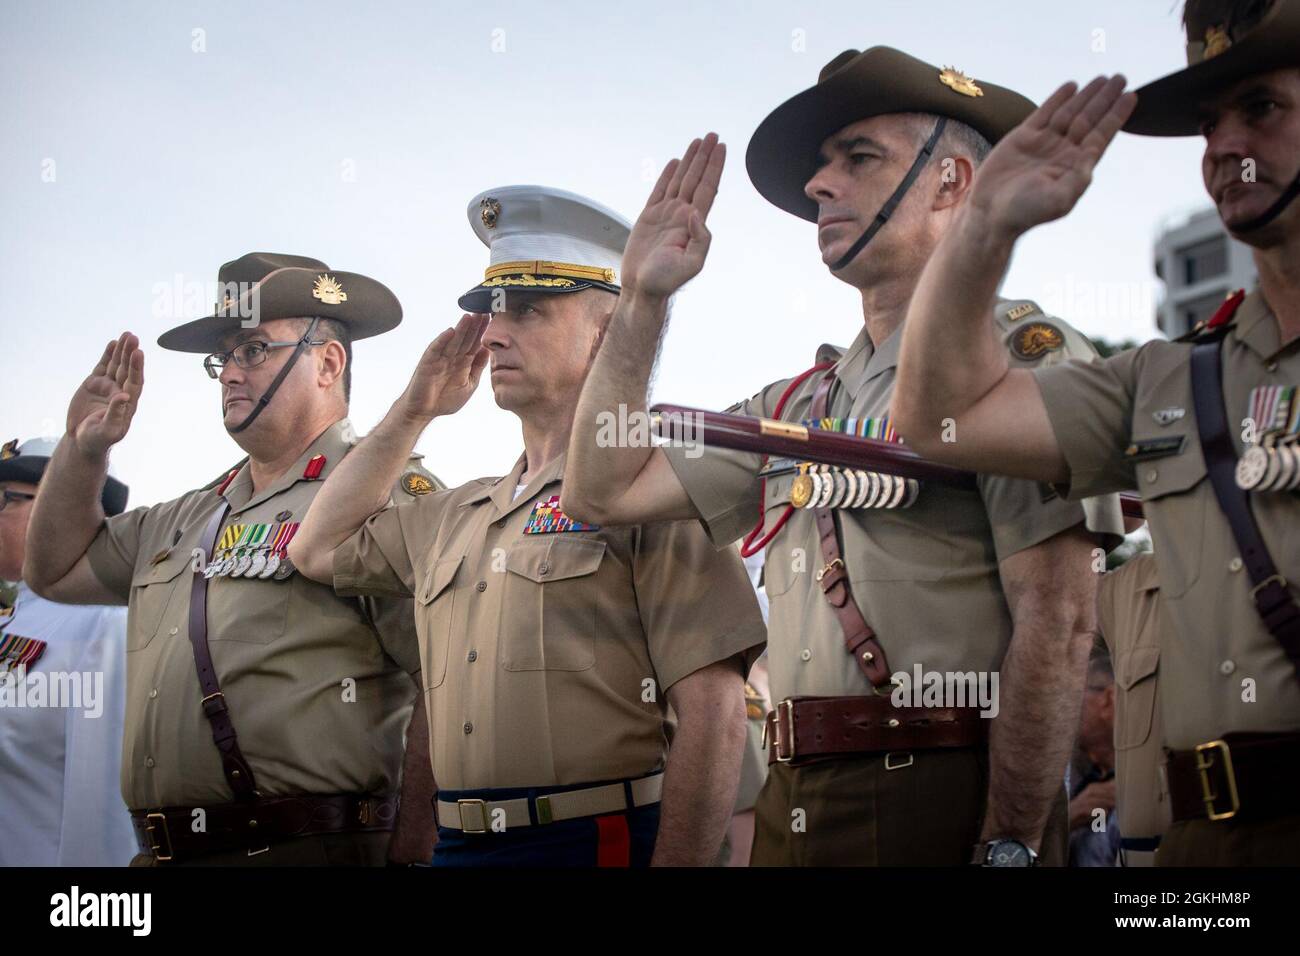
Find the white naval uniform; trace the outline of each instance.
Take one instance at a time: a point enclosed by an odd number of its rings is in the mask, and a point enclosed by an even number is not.
[[[103,675],[95,707],[17,706],[31,699],[18,693],[13,675],[0,699],[0,866],[125,866],[137,851],[131,821],[120,790],[120,765],[124,720],[126,607],[60,605],[42,598],[20,583],[12,617],[0,621],[0,631],[46,642],[44,652],[27,670],[29,690],[38,674],[45,683],[55,673]]]

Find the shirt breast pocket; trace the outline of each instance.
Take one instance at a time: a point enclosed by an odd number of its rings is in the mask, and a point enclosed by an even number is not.
[[[1205,462],[1194,434],[1185,434],[1182,449],[1176,454],[1136,461],[1134,465],[1140,494],[1152,517],[1150,527],[1154,551],[1160,555],[1159,572],[1162,594],[1169,598],[1176,598],[1186,593],[1198,580],[1203,548],[1187,543],[1206,541],[1207,500],[1212,497]],[[1140,435],[1135,432],[1132,441],[1140,449],[1143,442],[1152,438],[1178,438],[1177,434]],[[1178,535],[1177,540],[1170,538],[1170,531]]]
[[[595,665],[594,634],[596,623],[596,574],[606,553],[606,541],[597,538],[579,537],[571,533],[561,533],[518,542],[507,551],[505,589],[501,614],[502,664],[507,671],[582,671]]]
[[[416,596],[416,613],[424,688],[429,689],[441,686],[445,679],[451,635],[453,607],[455,591],[451,586],[463,561],[463,556],[436,561],[429,570]]]
[[[137,651],[146,648],[163,627],[175,627],[188,633],[188,622],[183,615],[188,611],[188,601],[184,593],[192,581],[192,573],[184,573],[190,570],[191,555],[187,552],[178,552],[157,563],[136,572],[132,580],[129,602],[128,651]]]
[[[1115,724],[1115,746],[1118,751],[1142,746],[1150,737],[1156,702],[1159,647],[1152,645],[1133,648],[1117,657],[1115,671],[1117,690]]]

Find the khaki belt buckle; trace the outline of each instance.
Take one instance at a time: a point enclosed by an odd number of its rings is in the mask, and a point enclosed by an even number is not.
[[[150,840],[150,848],[154,859],[160,862],[172,861],[174,850],[170,836],[165,815],[160,812],[146,814],[146,834]],[[160,835],[165,839],[168,848],[163,852],[161,843],[152,842]]]
[[[488,818],[486,801],[482,799],[471,798],[469,799],[458,799],[457,801],[462,831],[466,833],[488,833]],[[478,827],[471,827],[466,820],[466,807],[473,807],[478,810],[481,822]]]
[[[1239,796],[1229,746],[1224,740],[1220,739],[1197,745],[1195,749],[1196,767],[1200,780],[1207,818],[1212,821],[1226,820],[1235,816],[1240,808]],[[1232,807],[1226,811],[1216,811],[1215,805],[1219,796],[1211,786],[1208,771],[1216,765],[1213,754],[1215,750],[1221,751],[1223,758],[1222,764],[1224,775],[1228,785],[1228,797]]]
[[[796,757],[795,734],[795,725],[792,699],[787,698],[778,703],[776,710],[776,718],[773,733],[773,743],[775,747],[777,763],[789,763]],[[789,729],[789,756],[781,756],[784,749],[781,728],[781,715],[784,707]]]

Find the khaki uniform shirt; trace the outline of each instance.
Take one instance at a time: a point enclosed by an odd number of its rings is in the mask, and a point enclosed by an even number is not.
[[[745,673],[761,651],[766,633],[744,567],[735,551],[716,552],[693,522],[671,522],[618,528],[524,533],[538,508],[561,494],[563,455],[531,478],[521,494],[514,496],[526,463],[522,456],[507,477],[477,480],[374,515],[335,552],[335,586],[340,594],[414,595],[434,773],[442,790],[561,786],[643,776],[664,767],[670,729],[666,691],[681,678],[716,662],[743,655]]]
[[[245,756],[262,795],[392,792],[398,783],[404,736],[414,702],[418,656],[409,652],[410,602],[347,600],[296,572],[284,580],[213,577],[208,583],[208,640],[214,666]],[[88,550],[89,563],[101,582],[129,603],[127,647],[128,687],[122,761],[122,794],[130,809],[221,804],[233,800],[204,712],[188,626],[193,556],[209,520],[224,498],[232,506],[224,525],[301,521],[324,479],[357,441],[347,418],[328,428],[278,481],[254,496],[247,462],[218,497],[219,482],[166,503],[137,509],[108,519]],[[318,481],[302,478],[309,460],[319,453],[327,459]],[[436,482],[414,462],[409,470]],[[412,497],[400,486],[393,495],[398,500]]]
[[[1161,835],[1172,822],[1163,772],[1162,733],[1159,711],[1159,588],[1155,558],[1147,553],[1134,556],[1118,569],[1103,576],[1098,593],[1098,621],[1112,658],[1116,688],[1114,737],[1117,789],[1116,800],[1122,838],[1145,839]],[[1127,853],[1127,864],[1150,861],[1152,853]]]
[[[1249,593],[1251,585],[1231,532],[1214,495],[1200,447],[1190,377],[1191,343],[1154,341],[1096,364],[1067,363],[1035,373],[1052,426],[1070,469],[1071,497],[1137,487],[1142,496],[1157,561],[1162,605],[1161,681],[1166,690],[1163,709],[1166,746],[1184,750],[1234,731],[1284,732],[1300,730],[1300,682],[1281,646],[1263,626]],[[1235,327],[1222,342],[1224,403],[1238,455],[1243,447],[1237,425],[1249,414],[1248,397],[1253,386],[1300,383],[1300,349],[1297,340],[1282,348],[1277,322],[1261,296],[1254,292],[1237,310]],[[1250,495],[1255,518],[1266,547],[1294,594],[1300,578],[1300,511],[1293,493],[1262,492]],[[1142,454],[1155,440],[1166,440],[1158,453]]]
[[[926,481],[911,509],[843,509],[838,511],[842,550],[854,598],[867,623],[876,631],[893,673],[921,665],[925,671],[996,672],[1009,645],[1013,626],[999,576],[999,561],[1087,520],[1091,531],[1119,536],[1124,532],[1117,499],[1106,499],[1095,507],[1066,502],[1038,483],[980,475],[976,491]],[[823,563],[812,509],[798,509],[766,550],[765,583],[769,603],[769,665],[772,700],[808,695],[861,696],[872,689],[845,648],[842,630],[815,577]],[[773,527],[788,505],[793,475],[767,481],[762,501],[757,477],[763,456],[738,451],[665,446],[664,450],[713,541],[720,547],[741,537],[755,524],[761,505],[768,530]],[[830,416],[863,418],[887,415],[894,384],[902,328],[876,348],[864,329],[847,351],[823,345],[818,361],[833,360],[837,381],[828,401]],[[1046,320],[1032,303],[1002,302],[996,319],[1019,365],[1052,362],[1066,355],[1096,355],[1087,340],[1060,320]],[[775,383],[728,411],[769,418],[790,380]],[[804,381],[788,400],[781,417],[789,422],[807,420],[816,386],[825,373],[816,373]],[[1017,358],[1017,347],[1031,357]]]

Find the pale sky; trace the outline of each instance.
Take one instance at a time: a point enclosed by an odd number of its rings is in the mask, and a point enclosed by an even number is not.
[[[890,45],[1041,100],[1066,80],[1123,71],[1136,86],[1184,64],[1176,0],[1101,0],[1079,5],[1038,0],[797,2],[505,3],[188,2],[0,2],[0,6],[0,210],[0,312],[5,350],[0,439],[62,433],[67,402],[110,338],[129,328],[147,345],[146,387],[131,433],[112,455],[116,472],[131,485],[133,506],[167,499],[215,478],[243,455],[220,424],[219,389],[193,355],[162,351],[153,342],[166,327],[209,313],[219,264],[254,250],[308,255],[387,283],[405,306],[402,327],[355,348],[352,418],[361,432],[373,426],[399,393],[423,345],[460,315],[455,299],[481,277],[488,253],[469,230],[464,206],[480,190],[516,183],[541,183],[583,193],[635,220],[658,170],[696,135],[716,129],[731,152],[709,225],[715,238],[705,271],[679,295],[653,399],[719,409],[811,364],[820,342],[850,343],[862,323],[855,291],[831,278],[819,259],[814,226],[768,205],[747,181],[742,156],[754,127],[773,107],[813,83],[822,65],[848,46]],[[1097,171],[1093,186],[1070,218],[1031,233],[1021,244],[1003,292],[1037,300],[1088,333],[1114,339],[1152,337],[1160,288],[1152,271],[1154,237],[1162,221],[1208,204],[1199,174],[1200,139],[1156,140],[1121,135]],[[450,484],[507,471],[523,447],[516,418],[495,407],[486,381],[456,417],[435,422],[418,445],[431,469]]]

